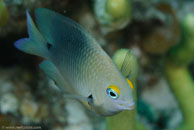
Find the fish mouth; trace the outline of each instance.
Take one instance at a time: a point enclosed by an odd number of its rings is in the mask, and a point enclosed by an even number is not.
[[[128,106],[127,109],[130,110],[134,109],[135,107],[134,103],[133,105]]]
[[[129,104],[123,105],[125,104],[120,104],[123,108],[125,110],[133,110],[135,107],[135,103],[134,102]]]

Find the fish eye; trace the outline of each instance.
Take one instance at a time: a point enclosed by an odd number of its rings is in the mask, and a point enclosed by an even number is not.
[[[119,91],[118,87],[117,87],[114,85],[110,85],[107,89],[106,91],[109,97],[115,100],[118,99],[119,95]]]

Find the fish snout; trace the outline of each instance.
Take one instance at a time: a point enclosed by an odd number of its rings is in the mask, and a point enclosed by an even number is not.
[[[128,106],[128,110],[131,110],[135,108],[135,105],[133,104]]]
[[[134,103],[126,104],[120,104],[123,109],[126,110],[133,110],[135,107],[135,103],[133,102]]]

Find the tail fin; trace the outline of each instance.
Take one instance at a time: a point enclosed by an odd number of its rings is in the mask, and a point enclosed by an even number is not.
[[[47,56],[48,51],[46,47],[46,42],[42,35],[41,34],[38,30],[31,18],[27,10],[26,14],[27,20],[27,26],[29,38],[25,38],[18,40],[14,43],[14,46],[18,49],[26,53],[28,53],[34,55],[40,56],[46,58]]]

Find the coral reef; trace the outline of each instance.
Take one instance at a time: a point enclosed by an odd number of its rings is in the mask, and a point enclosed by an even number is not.
[[[0,129],[2,129],[2,125],[6,129],[16,126],[24,126],[29,124],[42,128],[40,129],[45,129],[49,130],[50,129],[55,130],[59,129],[72,130],[92,130],[94,129],[90,114],[83,108],[79,102],[70,100],[64,100],[59,90],[52,81],[47,82],[47,80],[43,79],[43,74],[37,75],[35,77],[39,77],[37,83],[35,83],[33,77],[31,77],[32,73],[20,68],[14,68],[10,70],[4,69],[5,70],[0,69],[1,74],[0,75],[0,81],[1,85],[0,98]],[[95,123],[98,127],[102,126],[103,129],[103,122],[98,120],[102,120],[99,118]],[[51,99],[48,97],[54,97]],[[96,124],[97,121],[100,122]]]
[[[166,129],[177,130],[194,130],[194,106],[193,102],[194,98],[194,43],[194,16],[193,12],[194,2],[190,1],[167,0],[163,1],[159,0],[137,0],[133,1],[129,0],[90,0],[86,1],[68,0],[0,0],[0,92],[0,130],[4,130],[14,126],[35,126],[44,130],[147,130],[162,130]],[[42,59],[19,52],[13,46],[13,42],[22,37],[26,37],[26,24],[25,11],[27,10],[32,14],[34,9],[40,7],[49,8],[66,16],[71,18],[79,23],[95,37],[102,47],[112,58],[119,70],[125,58],[126,53],[130,52],[132,62],[127,66],[131,73],[130,79],[134,87],[133,92],[136,103],[136,108],[131,111],[124,111],[112,117],[101,117],[88,111],[78,102],[74,100],[64,99],[61,92],[55,84],[50,80],[39,70],[38,65]]]
[[[94,11],[96,15],[98,20],[103,26],[103,32],[105,33],[120,29],[124,28],[130,22],[131,16],[131,7],[130,0],[98,0],[94,0],[93,7],[94,5]]]
[[[124,111],[120,113],[117,115],[111,117],[107,117],[107,130],[125,130],[126,128],[130,130],[135,130],[137,126],[139,129],[140,130],[144,130],[144,127],[140,128],[140,126],[137,122],[136,124],[136,110],[131,110],[133,111]],[[130,59],[131,62],[127,69],[128,70],[129,70],[131,77],[130,75],[130,79],[132,82],[133,86],[136,86],[136,79],[138,71],[138,66],[137,61],[135,57],[132,53],[130,53],[131,57]],[[113,59],[114,63],[116,64],[119,69],[121,69],[121,67],[127,54],[130,50],[126,49],[120,49],[114,54]],[[136,99],[136,88],[133,89],[134,98]]]
[[[153,54],[162,54],[166,53],[169,49],[170,48],[178,42],[179,38],[179,25],[177,17],[173,9],[170,5],[164,4],[155,5],[157,6],[155,7],[163,13],[166,13],[166,19],[162,21],[159,21],[162,23],[157,23],[153,21],[153,24],[157,24],[151,26],[155,26],[152,30],[148,30],[148,34],[142,39],[142,48],[147,52]]]
[[[192,104],[194,97],[194,85],[192,77],[189,72],[187,67],[194,59],[194,47],[193,40],[194,34],[193,30],[194,26],[193,21],[194,23],[194,15],[189,13],[184,18],[182,22],[182,38],[179,44],[175,47],[170,50],[168,55],[166,59],[165,70],[166,76],[170,85],[170,87],[174,94],[176,98],[182,112],[184,121],[182,125],[179,129],[182,130],[188,129],[189,130],[194,129],[193,121],[194,121],[193,115],[194,111],[194,104]]]

